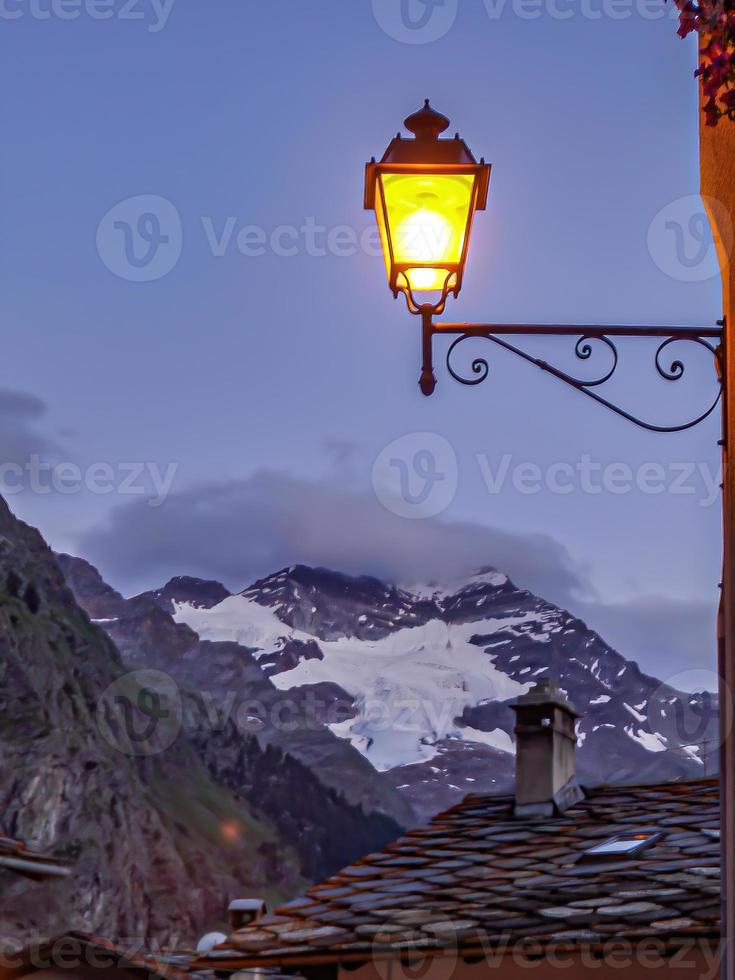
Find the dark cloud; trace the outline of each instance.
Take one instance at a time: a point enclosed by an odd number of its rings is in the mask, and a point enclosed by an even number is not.
[[[61,453],[61,447],[39,430],[38,424],[43,421],[48,411],[46,403],[34,395],[23,392],[0,389],[0,463],[14,463],[25,465],[32,456],[38,456],[53,462]]]
[[[307,563],[404,582],[455,577],[481,565],[493,564],[530,588],[565,602],[583,590],[583,581],[564,547],[547,535],[517,534],[469,523],[451,523],[438,520],[405,520],[387,511],[374,496],[343,493],[328,483],[296,479],[280,473],[261,472],[249,479],[211,485],[170,495],[161,508],[150,508],[140,499],[115,509],[107,526],[86,532],[80,542],[84,554],[102,566],[115,582],[140,584],[142,573],[149,584],[159,584],[162,577],[185,572],[219,579],[240,588],[255,578],[291,563]]]
[[[294,563],[321,565],[353,574],[370,574],[396,582],[450,580],[483,565],[493,565],[510,576],[516,583],[584,618],[608,643],[658,677],[667,677],[687,667],[712,667],[714,655],[713,608],[706,603],[645,597],[625,604],[606,604],[590,593],[585,570],[571,558],[565,547],[549,535],[506,531],[467,522],[402,519],[385,510],[375,497],[342,492],[332,484],[302,480],[272,472],[262,472],[246,480],[218,483],[171,495],[160,508],[150,508],[143,499],[124,504],[113,511],[107,525],[87,531],[79,541],[79,552],[95,563],[115,586],[131,592],[160,585],[173,575],[192,574],[225,582],[237,590],[258,577]]]
[[[40,418],[47,413],[48,409],[46,403],[36,396],[28,393],[16,391],[0,389],[0,423],[11,421],[27,421]]]

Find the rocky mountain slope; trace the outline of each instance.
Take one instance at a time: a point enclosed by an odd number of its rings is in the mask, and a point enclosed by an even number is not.
[[[642,672],[572,615],[518,587],[491,567],[454,584],[401,586],[299,565],[282,570],[231,596],[221,584],[186,578],[173,579],[164,588],[132,599],[111,598],[94,570],[63,559],[76,594],[132,661],[155,665],[219,693],[241,691],[246,667],[250,690],[265,691],[264,681],[281,696],[268,695],[264,720],[252,720],[265,744],[276,744],[321,767],[320,773],[336,788],[352,783],[355,752],[399,792],[420,820],[470,793],[509,788],[513,775],[514,717],[507,705],[541,676],[554,676],[584,714],[578,725],[578,771],[585,782],[642,781],[699,775],[714,768],[717,706],[708,695],[684,695]],[[315,736],[320,723],[354,753],[334,765],[323,734]],[[171,638],[164,661],[155,653],[163,616]],[[359,769],[360,799],[365,799],[364,769]],[[387,799],[371,788],[370,802]],[[138,609],[157,609],[141,619]],[[215,642],[218,654],[206,646]]]
[[[174,620],[173,612],[181,606],[204,610],[215,607],[230,594],[220,584],[187,578],[174,579],[163,589],[126,600],[106,584],[93,566],[80,559],[60,554],[57,559],[78,601],[96,623],[108,632],[128,667],[153,669],[164,672],[192,693],[208,716],[212,738],[224,723],[231,722],[242,734],[257,737],[260,746],[281,749],[313,771],[324,785],[345,796],[347,801],[368,813],[383,814],[405,827],[415,819],[409,804],[355,747],[332,731],[323,723],[328,720],[320,706],[320,690],[330,700],[337,693],[333,685],[305,685],[284,697],[255,658],[258,651],[228,639],[202,639],[185,623]]]
[[[276,746],[265,747],[229,719],[215,726],[201,698],[150,670],[131,674],[109,637],[78,606],[54,557],[37,531],[14,518],[4,502],[0,504],[0,830],[39,848],[74,860],[74,875],[54,883],[33,883],[6,872],[0,875],[0,938],[17,942],[71,928],[148,941],[191,943],[205,930],[221,924],[230,898],[257,895],[274,902],[301,891],[306,879],[319,877],[397,835],[398,823],[383,814],[367,814],[327,786],[308,767]]]

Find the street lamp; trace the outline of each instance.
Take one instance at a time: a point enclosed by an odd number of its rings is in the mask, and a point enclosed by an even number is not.
[[[390,143],[380,162],[373,159],[366,165],[365,208],[376,212],[390,290],[395,295],[404,294],[410,312],[421,317],[423,361],[419,384],[424,395],[432,395],[437,384],[433,364],[433,341],[435,336],[455,336],[445,355],[450,377],[466,386],[479,384],[490,374],[487,359],[475,357],[468,375],[453,367],[453,355],[463,340],[480,337],[538,367],[640,427],[657,432],[683,431],[701,422],[714,411],[720,399],[719,365],[723,323],[707,328],[630,326],[493,324],[447,323],[434,320],[445,308],[449,295],[458,296],[467,259],[474,213],[486,207],[491,167],[482,160],[478,163],[461,137],[440,138],[449,125],[449,119],[433,110],[427,98],[422,109],[406,118],[405,125],[415,138],[405,138],[399,133]],[[714,398],[697,417],[678,424],[664,425],[642,419],[609,400],[598,391],[616,372],[620,358],[613,338],[655,338],[659,341],[653,365],[661,378],[672,383],[684,377],[685,366],[679,357],[667,362],[668,347],[685,340],[707,350],[718,363],[718,379]],[[567,336],[577,337],[573,353],[582,361],[592,360],[594,340],[608,355],[607,368],[591,377],[579,377],[560,369],[516,346],[509,338]]]
[[[478,164],[458,134],[453,140],[439,138],[450,122],[431,108],[427,99],[424,107],[405,121],[415,139],[394,138],[379,164],[373,159],[366,168],[365,207],[375,210],[384,252],[389,285],[395,297],[403,292],[411,313],[421,317],[423,358],[419,386],[424,395],[432,395],[436,385],[433,363],[434,337],[454,337],[446,352],[446,368],[453,379],[465,385],[478,385],[489,376],[489,363],[484,357],[474,357],[469,374],[456,369],[452,360],[457,347],[469,338],[481,338],[546,372],[643,429],[658,432],[677,432],[693,427],[713,413],[725,391],[725,419],[733,419],[733,404],[724,373],[727,322],[723,319],[711,327],[489,324],[435,322],[434,317],[444,311],[449,294],[459,294],[467,257],[474,212],[485,208],[491,167],[482,160]],[[685,375],[684,363],[671,346],[684,340],[706,350],[714,358],[716,370],[715,397],[701,413],[684,422],[666,425],[640,418],[600,393],[617,369],[619,360],[616,339],[656,339],[654,367],[662,380],[675,383]],[[719,614],[720,792],[722,847],[723,946],[727,951],[735,941],[735,807],[735,768],[729,760],[735,758],[735,727],[729,708],[728,693],[735,688],[735,637],[731,625],[735,618],[735,500],[731,488],[731,469],[735,453],[734,425],[724,423],[723,464],[728,492],[723,499],[724,528],[723,573],[724,592]],[[573,352],[580,361],[592,360],[593,344],[607,354],[606,367],[592,376],[580,377],[552,365],[516,344],[516,338],[568,337],[577,337]],[[735,980],[735,968],[729,977],[723,956],[723,976]]]
[[[365,207],[376,212],[390,289],[396,298],[402,292],[413,310],[421,309],[414,296],[418,293],[439,293],[440,302],[451,292],[456,298],[461,288],[474,213],[486,207],[490,168],[482,159],[478,164],[464,141],[456,134],[453,140],[439,137],[449,127],[449,120],[432,109],[427,98],[423,108],[405,119],[405,127],[415,135],[413,139],[403,138],[400,133],[393,139],[379,163],[374,158],[366,166]]]

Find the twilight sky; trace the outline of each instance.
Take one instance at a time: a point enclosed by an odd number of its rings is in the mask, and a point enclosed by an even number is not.
[[[427,96],[493,169],[488,211],[478,216],[463,294],[447,309],[449,319],[712,325],[721,314],[720,287],[698,200],[694,46],[678,39],[671,6],[656,0],[407,0],[220,0],[0,0],[3,156],[1,453],[3,489],[14,512],[39,527],[54,547],[90,557],[114,586],[131,593],[184,573],[218,577],[234,588],[281,565],[301,560],[408,581],[459,575],[466,567],[494,563],[521,584],[572,609],[643,667],[682,686],[713,685],[715,605],[720,570],[717,417],[686,434],[644,434],[526,365],[492,349],[491,379],[474,390],[454,384],[439,359],[437,393],[429,400],[418,394],[418,325],[389,294],[362,199],[363,168]],[[694,414],[711,396],[711,362],[694,350],[682,391],[655,378],[651,345],[636,341],[621,347],[621,367],[611,390],[625,405],[662,421]],[[563,367],[576,367],[563,340],[536,349]]]

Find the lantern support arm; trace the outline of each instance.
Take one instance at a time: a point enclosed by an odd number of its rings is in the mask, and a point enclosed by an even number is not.
[[[719,403],[722,392],[722,377],[719,369],[722,352],[724,320],[715,327],[618,326],[586,325],[482,324],[434,322],[437,307],[426,304],[415,310],[422,318],[422,367],[419,385],[424,395],[431,395],[436,387],[436,378],[433,365],[433,341],[436,336],[454,337],[446,354],[446,367],[453,380],[465,385],[478,385],[488,377],[491,368],[484,357],[474,357],[468,373],[462,373],[453,366],[453,354],[466,339],[481,338],[537,367],[641,428],[656,432],[677,432],[692,428],[711,415]],[[597,390],[613,377],[619,365],[619,356],[616,344],[611,338],[637,340],[644,338],[659,340],[654,357],[654,366],[660,378],[672,382],[680,380],[685,372],[684,363],[678,357],[669,363],[664,361],[664,355],[672,343],[687,342],[704,348],[713,356],[717,370],[716,390],[712,401],[694,418],[682,423],[663,425],[640,418],[607,398]],[[573,352],[580,361],[589,361],[594,353],[593,343],[601,345],[608,357],[606,369],[593,377],[577,377],[522,349],[508,338],[546,338],[577,337]]]

